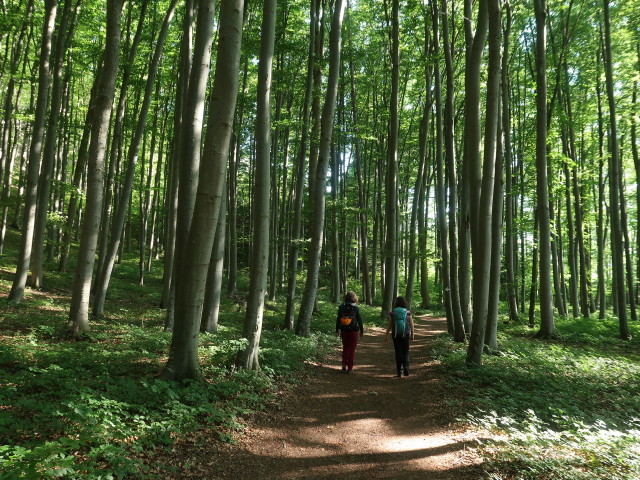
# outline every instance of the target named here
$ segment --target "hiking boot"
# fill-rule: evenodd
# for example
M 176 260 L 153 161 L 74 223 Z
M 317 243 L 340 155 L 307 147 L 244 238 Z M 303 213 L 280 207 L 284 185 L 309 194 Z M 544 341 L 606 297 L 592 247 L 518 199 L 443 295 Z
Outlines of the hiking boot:
M 404 376 L 409 376 L 409 370 L 408 368 L 404 368 Z
M 347 369 L 347 367 L 348 366 L 344 365 L 342 367 L 342 372 L 346 373 Z

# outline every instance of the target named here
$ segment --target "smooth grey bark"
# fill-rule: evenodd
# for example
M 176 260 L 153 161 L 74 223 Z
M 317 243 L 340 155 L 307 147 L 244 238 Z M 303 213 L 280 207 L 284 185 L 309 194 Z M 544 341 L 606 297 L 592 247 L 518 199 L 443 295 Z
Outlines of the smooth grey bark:
M 212 255 L 208 271 L 203 309 L 202 319 L 200 327 L 200 332 L 216 333 L 218 330 L 218 323 L 223 274 L 225 247 L 227 202 L 227 182 L 225 178 L 225 183 L 223 189 L 222 201 L 220 207 L 213 246 Z
M 458 182 L 456 170 L 455 133 L 455 113 L 454 109 L 455 81 L 452 46 L 449 31 L 449 20 L 445 14 L 442 21 L 443 39 L 443 50 L 446 68 L 446 91 L 444 115 L 444 132 L 446 175 L 449 194 L 448 202 L 449 264 L 449 279 L 451 310 L 454 328 L 454 341 L 463 342 L 466 337 L 466 333 L 460 297 L 458 249 Z M 442 10 L 444 14 L 447 9 L 447 0 L 442 0 Z
M 100 235 L 98 242 L 98 252 L 97 271 L 99 272 L 103 269 L 106 256 L 106 252 L 110 229 L 109 226 L 113 195 L 118 185 L 114 183 L 117 168 L 119 168 L 122 160 L 122 152 L 124 140 L 123 135 L 124 120 L 127 103 L 127 95 L 131 81 L 131 72 L 134 65 L 146 18 L 145 18 L 148 0 L 144 0 L 141 4 L 135 33 L 130 45 L 127 38 L 126 45 L 128 49 L 127 57 L 123 64 L 122 73 L 117 104 L 113 116 L 111 135 L 111 143 L 105 183 L 102 220 Z M 134 3 L 129 3 L 127 15 L 126 30 L 130 32 Z M 135 101 L 134 116 L 138 106 L 139 93 Z
M 472 179 L 469 165 L 473 162 L 479 162 L 480 150 L 480 87 L 479 80 L 480 60 L 471 59 L 479 53 L 472 53 L 472 48 L 475 38 L 473 31 L 473 8 L 471 0 L 464 0 L 464 15 L 465 65 L 469 66 L 465 71 L 464 84 L 465 90 L 464 113 L 464 136 L 462 158 L 462 187 L 460 193 L 460 223 L 458 227 L 458 242 L 459 266 L 458 279 L 460 287 L 460 306 L 466 332 L 470 332 L 472 319 L 471 284 L 471 224 L 474 214 L 471 210 L 471 205 L 478 203 L 477 199 L 471 199 Z M 486 27 L 483 32 L 479 30 L 480 39 L 483 45 L 486 38 Z
M 176 87 L 175 103 L 173 144 L 172 154 L 169 169 L 169 180 L 166 209 L 167 213 L 165 221 L 166 225 L 163 286 L 162 291 L 161 307 L 167 309 L 167 314 L 165 320 L 165 331 L 171 331 L 173 327 L 175 300 L 175 269 L 178 205 L 178 195 L 180 180 L 180 161 L 182 154 L 182 144 L 184 122 L 192 63 L 192 41 L 195 19 L 194 8 L 194 0 L 186 0 L 182 22 L 182 36 L 180 44 L 180 62 Z
M 8 203 L 11 192 L 13 165 L 14 156 L 11 135 L 12 125 L 17 128 L 17 122 L 12 122 L 12 116 L 14 109 L 14 94 L 20 61 L 23 56 L 23 51 L 27 51 L 31 36 L 32 28 L 28 28 L 32 21 L 34 6 L 34 0 L 29 0 L 24 11 L 24 19 L 12 48 L 9 72 L 9 77 L 3 105 L 2 135 L 0 143 L 0 177 L 2 181 L 2 191 L 0 201 L 0 254 L 3 254 L 9 208 Z M 19 86 L 15 106 L 17 106 L 20 90 Z M 23 70 L 27 65 L 26 57 L 23 62 Z
M 53 53 L 52 69 L 51 74 L 52 78 L 50 110 L 38 184 L 36 216 L 33 235 L 31 277 L 30 286 L 34 288 L 42 288 L 44 273 L 44 242 L 46 234 L 46 224 L 49 207 L 52 177 L 54 172 L 55 159 L 58 133 L 58 127 L 64 90 L 63 67 L 68 44 L 73 34 L 72 0 L 65 0 L 62 14 L 57 29 L 57 36 Z
M 40 46 L 39 56 L 37 100 L 27 167 L 27 184 L 25 194 L 24 209 L 19 252 L 15 276 L 8 299 L 18 303 L 22 301 L 32 255 L 33 235 L 35 227 L 38 183 L 49 95 L 50 73 L 50 60 L 53 34 L 57 9 L 57 0 L 47 0 L 45 3 L 43 28 Z
M 243 338 L 247 340 L 247 346 L 237 353 L 236 367 L 252 370 L 260 370 L 259 357 L 259 348 L 267 287 L 270 229 L 270 203 L 269 199 L 271 187 L 270 167 L 271 159 L 270 149 L 272 69 L 275 34 L 277 0 L 265 0 L 263 6 L 263 16 L 261 30 L 261 41 L 258 71 L 256 116 L 256 149 L 254 195 L 252 253 L 250 264 L 250 280 L 246 312 L 244 321 Z
M 604 173 L 604 165 L 606 160 L 604 152 L 604 117 L 602 103 L 600 76 L 596 77 L 596 88 L 598 103 L 598 136 L 599 142 L 598 183 L 598 209 L 596 230 L 597 240 L 597 265 L 598 283 L 597 292 L 599 313 L 598 318 L 602 320 L 606 315 L 606 304 L 607 300 L 606 293 L 605 262 L 604 256 L 605 248 L 606 227 L 605 214 L 605 189 L 606 181 Z
M 358 189 L 358 209 L 361 265 L 362 285 L 362 296 L 366 305 L 372 305 L 373 301 L 371 289 L 371 278 L 369 262 L 368 231 L 366 208 L 366 200 L 362 172 L 362 154 L 361 141 L 359 137 L 359 130 L 357 100 L 357 94 L 355 84 L 355 76 L 353 60 L 353 49 L 351 49 L 352 54 L 349 59 L 350 85 L 350 93 L 352 120 L 354 134 L 355 152 L 354 162 L 355 164 L 355 172 Z M 351 22 L 349 22 L 350 31 L 349 40 L 351 46 L 352 38 Z M 349 3 L 347 7 L 349 10 Z
M 456 331 L 451 296 L 449 242 L 447 219 L 447 210 L 446 191 L 444 173 L 445 160 L 443 152 L 443 115 L 441 77 L 439 63 L 434 65 L 434 85 L 436 133 L 435 144 L 436 193 L 435 194 L 439 244 L 441 261 L 439 270 L 442 286 L 442 295 L 446 316 L 448 333 L 454 335 Z M 435 57 L 439 59 L 439 50 L 440 42 L 438 37 L 440 17 L 436 1 L 432 4 L 433 12 L 433 52 Z
M 307 64 L 307 74 L 302 116 L 302 123 L 299 150 L 296 160 L 296 182 L 294 191 L 293 220 L 288 258 L 287 301 L 283 327 L 289 330 L 293 330 L 295 321 L 295 296 L 297 280 L 297 270 L 302 220 L 302 207 L 304 192 L 305 161 L 309 136 L 309 128 L 315 58 L 315 45 L 317 22 L 318 4 L 317 0 L 310 0 L 310 21 L 309 44 Z
M 296 334 L 307 338 L 310 334 L 311 316 L 313 312 L 317 289 L 324 231 L 325 203 L 325 185 L 329 160 L 338 85 L 341 51 L 341 34 L 345 5 L 344 0 L 335 0 L 334 9 L 331 27 L 329 51 L 329 72 L 325 100 L 322 112 L 318 162 L 316 167 L 313 181 L 312 198 L 311 203 L 312 207 L 310 231 L 310 242 L 308 252 L 308 268 L 304 291 L 299 312 L 296 323 Z
M 508 0 L 504 2 L 505 22 L 503 37 L 502 78 L 501 92 L 502 96 L 502 120 L 505 181 L 505 236 L 504 257 L 506 281 L 505 287 L 509 309 L 509 317 L 512 322 L 519 322 L 518 303 L 516 287 L 516 274 L 515 259 L 517 255 L 516 248 L 516 234 L 514 226 L 514 210 L 515 194 L 513 186 L 513 159 L 511 137 L 511 115 L 510 96 L 509 51 L 512 20 L 512 8 Z
M 156 44 L 153 56 L 149 65 L 143 101 L 139 112 L 135 131 L 129 147 L 127 158 L 128 162 L 124 180 L 122 184 L 116 210 L 112 223 L 110 240 L 102 263 L 102 267 L 97 274 L 93 312 L 97 316 L 102 316 L 104 312 L 104 305 L 111 276 L 122 237 L 125 221 L 133 186 L 140 145 L 146 126 L 148 113 L 153 96 L 155 80 L 165 40 L 178 0 L 172 0 L 164 18 L 162 26 Z M 140 242 L 145 242 L 144 238 L 140 238 Z
M 185 92 L 179 138 L 180 142 L 177 158 L 178 162 L 177 168 L 178 182 L 175 233 L 175 243 L 173 275 L 178 276 L 176 266 L 183 263 L 183 249 L 187 243 L 196 196 L 199 175 L 206 91 L 210 68 L 215 2 L 199 1 L 193 7 L 198 27 L 195 31 L 193 57 L 190 63 L 188 83 Z M 176 301 L 170 298 L 165 323 L 165 330 L 171 330 L 174 318 Z M 172 286 L 173 293 L 175 297 L 175 286 Z M 191 32 L 188 26 L 184 26 Z
M 79 250 L 73 285 L 69 318 L 69 327 L 74 335 L 80 335 L 90 330 L 88 319 L 90 290 L 102 211 L 105 161 L 105 154 L 110 117 L 112 112 L 118 68 L 121 35 L 120 30 L 123 0 L 107 0 L 107 27 L 102 70 L 98 81 L 94 120 L 91 129 L 91 139 L 88 152 L 88 168 L 86 202 Z
M 469 168 L 471 187 L 471 227 L 473 278 L 473 319 L 466 360 L 468 366 L 481 366 L 488 316 L 491 276 L 493 203 L 497 141 L 497 126 L 500 113 L 501 17 L 499 0 L 488 0 L 479 4 L 478 23 L 470 58 L 471 65 L 481 60 L 484 40 L 488 31 L 488 70 L 486 92 L 486 112 L 484 138 L 484 159 L 480 163 L 479 152 L 471 152 Z M 477 67 L 473 65 L 474 73 Z
M 493 209 L 491 223 L 491 248 L 490 283 L 487 316 L 487 324 L 485 332 L 485 347 L 492 351 L 499 350 L 497 337 L 500 293 L 501 283 L 502 249 L 503 234 L 502 229 L 502 221 L 504 201 L 503 188 L 504 142 L 502 127 L 502 114 L 500 111 L 497 115 L 497 138 L 494 187 L 493 194 Z
M 223 189 L 230 148 L 237 95 L 244 0 L 223 0 L 220 5 L 219 30 L 215 74 L 208 110 L 207 132 L 202 153 L 200 174 L 197 181 L 197 191 L 191 224 L 185 244 L 177 243 L 177 251 L 182 250 L 181 261 L 176 264 L 177 274 L 175 288 L 175 319 L 168 361 L 160 375 L 161 379 L 178 381 L 186 379 L 201 380 L 198 359 L 198 344 L 208 267 L 210 263 L 216 228 L 224 193 Z M 213 20 L 213 0 L 207 0 L 200 3 L 196 36 L 212 36 Z M 196 179 L 181 176 L 181 182 Z M 200 94 L 204 94 L 205 84 L 201 84 Z
M 386 236 L 384 244 L 384 256 L 385 270 L 383 298 L 381 313 L 381 318 L 387 318 L 388 312 L 392 309 L 398 273 L 397 269 L 398 251 L 398 226 L 397 222 L 398 206 L 398 187 L 397 183 L 398 167 L 398 146 L 399 124 L 398 114 L 399 100 L 399 0 L 392 0 L 390 60 L 391 64 L 391 90 L 389 104 L 389 134 L 387 146 L 387 163 L 385 189 L 385 208 Z
M 549 338 L 555 334 L 555 325 L 553 315 L 553 305 L 551 269 L 551 239 L 547 163 L 547 107 L 546 42 L 547 33 L 546 18 L 546 0 L 534 0 L 536 24 L 536 143 L 536 173 L 537 213 L 539 225 L 539 293 L 540 315 L 540 328 L 536 335 L 542 338 Z

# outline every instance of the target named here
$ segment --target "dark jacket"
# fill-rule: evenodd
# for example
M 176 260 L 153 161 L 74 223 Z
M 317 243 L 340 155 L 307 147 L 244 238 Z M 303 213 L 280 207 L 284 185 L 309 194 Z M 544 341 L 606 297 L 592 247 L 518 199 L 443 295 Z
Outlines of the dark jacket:
M 343 331 L 358 331 L 363 335 L 363 324 L 357 304 L 347 303 L 343 303 L 338 308 L 336 323 L 336 332 Z M 352 319 L 351 324 L 344 326 L 342 323 L 341 319 L 347 317 Z

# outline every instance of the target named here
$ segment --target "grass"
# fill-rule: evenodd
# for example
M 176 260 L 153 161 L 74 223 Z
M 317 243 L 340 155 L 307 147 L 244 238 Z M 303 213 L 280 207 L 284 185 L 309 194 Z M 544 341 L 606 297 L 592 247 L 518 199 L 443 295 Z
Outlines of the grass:
M 452 343 L 447 336 L 440 336 L 433 352 L 442 362 L 442 368 L 449 372 L 456 388 L 469 402 L 460 418 L 479 436 L 478 450 L 486 459 L 486 478 L 494 480 L 527 480 L 531 479 L 560 480 L 630 480 L 640 478 L 640 355 L 639 343 L 640 325 L 633 324 L 634 339 L 626 342 L 616 339 L 618 327 L 615 319 L 575 319 L 557 318 L 558 338 L 543 342 L 533 338 L 533 331 L 522 325 L 500 325 L 500 355 L 485 355 L 483 368 L 465 369 L 465 346 Z
M 170 472 L 172 465 L 158 465 L 153 453 L 169 448 L 178 438 L 197 437 L 210 442 L 212 435 L 221 441 L 232 442 L 243 428 L 243 417 L 267 408 L 275 400 L 277 392 L 294 382 L 306 363 L 321 358 L 338 340 L 333 336 L 335 305 L 320 300 L 320 314 L 313 318 L 311 338 L 301 338 L 280 329 L 284 308 L 283 300 L 270 304 L 272 308 L 265 311 L 260 359 L 262 372 L 235 371 L 232 366 L 236 353 L 243 344 L 241 336 L 244 313 L 228 298 L 222 298 L 219 333 L 200 335 L 200 364 L 207 383 L 177 384 L 158 380 L 156 376 L 166 361 L 171 335 L 163 331 L 164 311 L 157 308 L 161 287 L 160 261 L 145 277 L 145 286 L 138 286 L 137 260 L 131 257 L 117 266 L 108 296 L 104 318 L 92 319 L 90 332 L 84 341 L 73 341 L 61 334 L 68 316 L 70 287 L 73 273 L 55 273 L 55 265 L 48 265 L 44 291 L 27 290 L 24 301 L 16 306 L 6 300 L 15 266 L 15 250 L 7 255 L 0 257 L 0 480 L 57 478 L 76 479 L 153 478 L 153 473 L 161 469 Z M 247 288 L 243 277 L 238 288 Z

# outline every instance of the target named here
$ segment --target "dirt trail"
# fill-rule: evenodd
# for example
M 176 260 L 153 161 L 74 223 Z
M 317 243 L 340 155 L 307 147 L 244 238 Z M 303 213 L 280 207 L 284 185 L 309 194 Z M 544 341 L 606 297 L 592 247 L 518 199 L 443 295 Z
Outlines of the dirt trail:
M 438 375 L 435 362 L 427 356 L 427 346 L 432 336 L 446 328 L 444 320 L 425 317 L 416 319 L 416 338 L 411 347 L 411 371 L 408 377 L 396 378 L 392 342 L 384 343 L 384 329 L 369 329 L 356 351 L 355 373 L 350 376 L 341 372 L 338 350 L 323 364 L 313 366 L 307 380 L 292 390 L 280 411 L 258 416 L 249 426 L 237 445 L 221 445 L 217 443 L 182 453 L 193 459 L 180 478 L 217 479 L 395 479 L 472 480 L 481 477 L 478 461 L 466 449 L 466 440 L 460 432 L 452 431 L 454 411 L 445 403 L 449 396 L 445 380 Z

